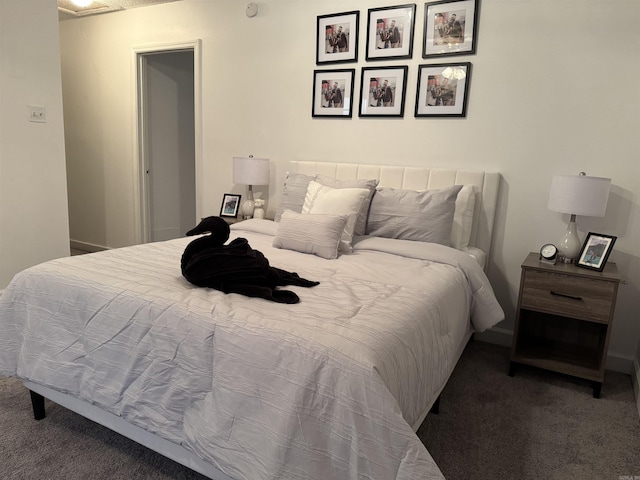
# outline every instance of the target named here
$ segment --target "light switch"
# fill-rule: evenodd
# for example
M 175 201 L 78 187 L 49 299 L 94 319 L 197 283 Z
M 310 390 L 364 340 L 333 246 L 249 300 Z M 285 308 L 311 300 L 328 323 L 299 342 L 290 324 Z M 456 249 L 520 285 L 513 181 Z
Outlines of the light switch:
M 39 105 L 28 105 L 28 118 L 30 122 L 34 122 L 45 123 L 46 121 L 46 110 L 45 106 Z

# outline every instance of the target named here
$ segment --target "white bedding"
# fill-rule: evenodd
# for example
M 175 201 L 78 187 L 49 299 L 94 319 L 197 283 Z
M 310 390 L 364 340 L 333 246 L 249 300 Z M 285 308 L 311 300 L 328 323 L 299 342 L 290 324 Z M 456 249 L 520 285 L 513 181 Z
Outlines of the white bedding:
M 457 360 L 460 345 L 471 330 L 483 331 L 504 318 L 480 265 L 467 254 L 441 245 L 365 237 L 355 240 L 353 253 L 333 260 L 270 247 L 278 224 L 252 219 L 233 225 L 231 238 L 245 236 L 253 248 L 263 252 L 272 265 L 321 283 L 314 288 L 286 287 L 300 295 L 300 304 L 286 305 L 192 286 L 180 275 L 180 254 L 193 237 L 55 260 L 19 273 L 0 298 L 0 373 L 19 377 L 78 397 L 188 449 L 235 479 L 394 479 L 443 478 L 439 470 L 413 430 L 446 382 Z

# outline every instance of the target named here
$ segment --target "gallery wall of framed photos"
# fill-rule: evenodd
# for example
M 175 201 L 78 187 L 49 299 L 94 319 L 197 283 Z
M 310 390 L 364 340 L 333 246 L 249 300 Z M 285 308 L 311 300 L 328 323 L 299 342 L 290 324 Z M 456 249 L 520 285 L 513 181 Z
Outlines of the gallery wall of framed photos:
M 359 117 L 382 118 L 404 117 L 409 70 L 416 67 L 406 63 L 413 59 L 414 51 L 420 49 L 422 57 L 426 63 L 418 65 L 414 118 L 443 117 L 466 117 L 472 66 L 470 61 L 450 61 L 450 57 L 475 55 L 476 51 L 480 0 L 437 0 L 427 2 L 420 8 L 415 4 L 408 4 L 371 8 L 361 17 L 359 10 L 317 16 L 316 65 L 320 68 L 313 71 L 312 116 L 320 118 L 334 118 L 352 119 L 353 109 L 357 107 Z M 363 34 L 366 66 L 361 66 L 359 77 L 355 68 L 345 68 L 350 64 L 358 64 L 361 29 L 361 21 L 366 29 Z M 416 22 L 419 18 L 424 23 L 421 38 L 416 38 Z M 354 87 L 356 78 L 360 80 L 359 88 Z M 391 64 L 380 65 L 385 61 Z

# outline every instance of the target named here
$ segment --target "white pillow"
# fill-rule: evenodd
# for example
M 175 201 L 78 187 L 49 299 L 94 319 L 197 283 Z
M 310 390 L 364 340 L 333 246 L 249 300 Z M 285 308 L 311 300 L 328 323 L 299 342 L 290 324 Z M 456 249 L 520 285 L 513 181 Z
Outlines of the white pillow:
M 314 214 L 302 214 L 287 210 L 282 213 L 275 238 L 272 243 L 274 247 L 292 250 L 304 253 L 313 254 L 326 259 L 335 259 L 338 255 L 338 247 L 346 224 L 350 215 Z
M 345 226 L 340 245 L 340 250 L 350 252 L 352 248 L 352 241 L 357 217 L 364 203 L 367 199 L 369 194 L 369 189 L 363 188 L 332 188 L 321 184 L 315 181 L 311 181 L 308 186 L 301 214 L 347 214 L 349 218 Z
M 465 185 L 458 194 L 455 204 L 455 211 L 453 221 L 451 236 L 451 246 L 459 250 L 463 250 L 468 247 L 470 240 L 472 230 L 476 195 L 475 190 L 473 185 Z
M 360 212 L 359 212 L 354 230 L 354 235 L 365 235 L 366 223 L 370 204 L 376 188 L 379 182 L 379 179 L 354 179 L 344 180 L 324 175 L 318 174 L 314 180 L 326 186 L 334 188 L 367 188 L 369 191 L 369 195 L 363 204 Z

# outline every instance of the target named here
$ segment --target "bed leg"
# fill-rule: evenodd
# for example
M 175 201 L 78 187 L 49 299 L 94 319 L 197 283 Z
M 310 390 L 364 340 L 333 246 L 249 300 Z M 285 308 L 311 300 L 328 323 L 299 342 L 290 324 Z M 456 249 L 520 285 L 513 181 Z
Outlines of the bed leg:
M 45 400 L 43 396 L 37 393 L 30 390 L 31 401 L 35 420 L 40 420 L 45 418 Z
M 440 395 L 439 395 L 434 403 L 431 408 L 430 413 L 437 414 L 435 415 L 439 414 Z

